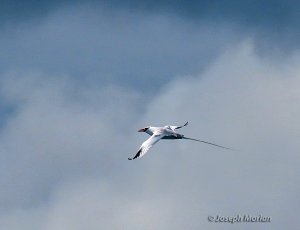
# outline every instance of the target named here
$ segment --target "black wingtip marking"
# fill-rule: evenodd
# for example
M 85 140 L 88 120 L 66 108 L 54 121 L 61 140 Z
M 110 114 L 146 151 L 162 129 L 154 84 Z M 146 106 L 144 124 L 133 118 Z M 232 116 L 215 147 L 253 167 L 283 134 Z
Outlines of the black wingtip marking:
M 133 160 L 139 157 L 142 151 L 142 150 L 141 148 L 133 158 L 128 158 L 128 160 Z

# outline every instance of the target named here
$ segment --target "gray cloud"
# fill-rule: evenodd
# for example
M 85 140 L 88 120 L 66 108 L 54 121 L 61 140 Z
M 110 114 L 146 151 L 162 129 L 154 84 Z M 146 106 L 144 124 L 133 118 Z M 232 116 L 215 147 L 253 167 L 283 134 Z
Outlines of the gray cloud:
M 17 229 L 20 225 L 24 229 L 72 229 L 98 228 L 151 229 L 169 229 L 196 228 L 217 229 L 220 225 L 207 222 L 207 215 L 262 214 L 272 216 L 272 224 L 255 224 L 256 229 L 280 229 L 284 226 L 300 226 L 297 220 L 299 187 L 297 183 L 299 172 L 298 136 L 300 128 L 297 121 L 300 113 L 297 105 L 300 97 L 298 89 L 299 55 L 289 59 L 284 63 L 271 62 L 256 56 L 249 41 L 226 52 L 200 75 L 176 78 L 166 85 L 145 105 L 142 114 L 140 110 L 143 95 L 136 91 L 115 87 L 89 87 L 82 85 L 74 91 L 71 77 L 60 80 L 33 76 L 25 78 L 6 76 L 2 86 L 2 94 L 10 101 L 17 103 L 16 111 L 2 131 L 0 141 L 2 147 L 1 174 L 1 199 L 11 211 L 2 210 L 0 226 L 7 229 Z M 188 119 L 191 124 L 182 131 L 185 135 L 199 138 L 242 149 L 238 152 L 226 151 L 192 142 L 159 142 L 142 160 L 130 162 L 126 158 L 135 152 L 139 144 L 147 137 L 136 133 L 136 129 L 147 124 L 159 125 L 181 123 Z M 241 225 L 224 225 L 224 229 L 240 228 Z M 243 228 L 252 229 L 253 225 L 243 223 Z
M 135 116 L 131 115 L 134 111 L 134 101 L 138 101 L 137 95 L 112 86 L 101 89 L 88 89 L 80 88 L 80 94 L 72 93 L 72 87 L 69 80 L 54 79 L 47 81 L 40 77 L 28 76 L 24 79 L 8 75 L 3 84 L 2 93 L 9 101 L 14 102 L 16 108 L 14 114 L 10 116 L 1 132 L 2 136 L 2 151 L 1 172 L 3 176 L 1 194 L 1 207 L 27 206 L 31 207 L 41 200 L 47 199 L 48 195 L 56 185 L 68 178 L 78 175 L 92 174 L 98 171 L 105 175 L 116 154 L 121 149 L 111 141 L 123 139 L 117 131 L 126 132 L 130 131 L 123 125 L 132 123 Z M 111 124 L 120 125 L 120 129 L 111 129 Z M 123 147 L 128 146 L 124 140 Z M 86 141 L 86 145 L 81 144 Z
M 76 8 L 59 10 L 37 25 L 28 23 L 24 25 L 11 28 L 0 39 L 1 59 L 0 70 L 4 73 L 11 71 L 27 72 L 39 71 L 54 75 L 72 75 L 81 85 L 84 79 L 85 84 L 99 84 L 104 85 L 111 84 L 127 86 L 133 88 L 139 88 L 148 93 L 154 88 L 159 88 L 162 84 L 179 75 L 199 73 L 223 50 L 241 38 L 229 27 L 212 28 L 208 25 L 202 25 L 196 30 L 184 22 L 175 18 L 158 15 L 154 16 L 143 16 L 136 14 L 131 15 L 127 12 L 120 13 L 117 18 L 102 10 L 99 16 L 97 10 Z
M 117 0 L 107 1 L 97 1 L 92 0 L 84 2 L 86 3 L 81 5 L 109 7 L 111 10 L 126 8 L 124 9 L 140 10 L 144 12 L 169 12 L 189 18 L 201 19 L 206 18 L 222 19 L 235 21 L 247 25 L 257 25 L 257 23 L 268 26 L 282 28 L 288 25 L 294 24 L 297 16 L 299 14 L 297 10 L 298 3 L 294 1 L 287 1 L 283 2 L 278 0 L 260 1 L 221 1 L 209 1 L 205 0 L 199 1 L 194 0 L 189 2 L 164 0 L 160 1 L 150 1 L 146 0 L 142 1 L 130 0 L 121 1 Z M 24 15 L 29 17 L 40 13 L 41 14 L 64 6 L 77 5 L 80 1 L 71 1 L 67 0 L 63 1 L 50 1 L 33 1 L 26 4 L 22 1 L 2 1 L 2 18 L 19 17 Z
M 121 1 L 117 0 L 109 1 L 96 1 L 92 0 L 81 3 L 78 1 L 72 1 L 66 0 L 64 1 L 34 1 L 26 4 L 22 1 L 2 1 L 1 11 L 0 12 L 2 24 L 6 26 L 10 25 L 15 22 L 22 22 L 27 19 L 35 21 L 43 19 L 57 10 L 68 8 L 73 6 L 90 7 L 99 10 L 98 14 L 103 14 L 102 9 L 109 11 L 113 14 L 117 15 L 123 11 L 140 14 L 150 14 L 172 15 L 175 17 L 180 18 L 194 24 L 195 28 L 203 21 L 214 24 L 232 24 L 237 26 L 237 31 L 241 32 L 249 36 L 255 36 L 259 52 L 263 48 L 270 52 L 274 49 L 293 51 L 294 47 L 297 47 L 297 41 L 299 37 L 299 25 L 298 21 L 299 15 L 299 3 L 296 1 L 281 1 L 277 0 L 261 1 L 205 1 L 170 1 L 166 0 L 160 1 L 139 1 L 133 0 Z

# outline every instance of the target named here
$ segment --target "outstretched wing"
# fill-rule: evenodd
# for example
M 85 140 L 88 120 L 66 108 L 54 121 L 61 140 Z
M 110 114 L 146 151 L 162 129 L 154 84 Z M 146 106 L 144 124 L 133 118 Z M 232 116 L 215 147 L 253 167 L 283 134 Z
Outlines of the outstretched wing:
M 146 154 L 150 148 L 164 136 L 166 136 L 163 134 L 154 134 L 144 142 L 143 143 L 140 148 L 136 154 L 133 158 L 128 158 L 128 160 L 131 160 L 139 158 Z
M 179 129 L 183 127 L 188 125 L 188 123 L 187 121 L 184 125 L 180 126 L 170 126 L 170 128 L 174 131 L 176 130 L 174 129 Z

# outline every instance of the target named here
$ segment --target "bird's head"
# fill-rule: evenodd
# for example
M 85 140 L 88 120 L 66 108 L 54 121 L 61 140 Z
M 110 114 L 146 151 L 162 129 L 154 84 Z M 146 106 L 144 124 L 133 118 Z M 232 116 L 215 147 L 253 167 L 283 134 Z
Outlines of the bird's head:
M 151 127 L 148 126 L 143 128 L 142 128 L 137 131 L 139 132 L 145 132 Z

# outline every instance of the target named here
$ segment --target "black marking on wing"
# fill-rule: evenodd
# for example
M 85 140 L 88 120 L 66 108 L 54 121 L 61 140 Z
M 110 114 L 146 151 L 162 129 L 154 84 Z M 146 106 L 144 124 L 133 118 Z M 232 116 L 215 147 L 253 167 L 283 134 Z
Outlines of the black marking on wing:
M 179 129 L 188 125 L 188 123 L 187 121 L 184 125 L 176 127 L 175 129 Z
M 133 160 L 139 157 L 142 151 L 142 148 L 140 148 L 136 155 L 132 158 L 128 158 L 128 160 Z
M 177 134 L 175 135 L 168 135 L 163 137 L 162 139 L 168 140 L 183 139 L 184 137 L 185 136 L 181 134 Z

